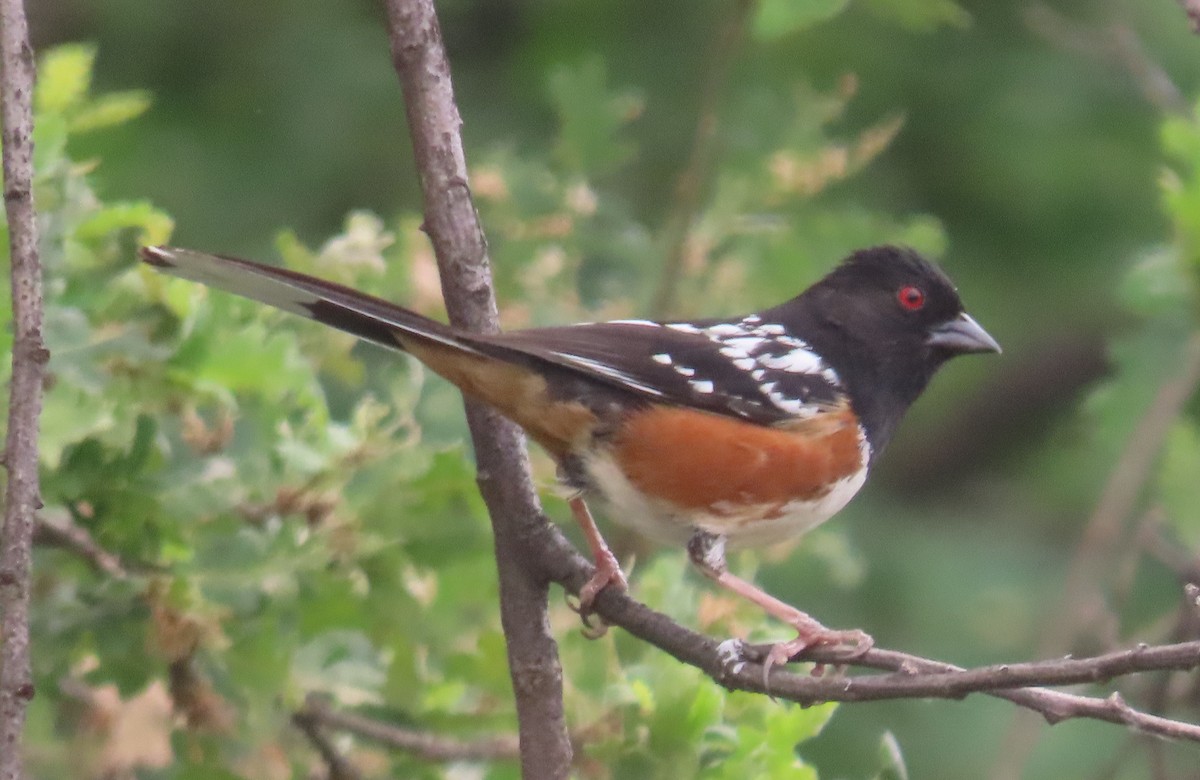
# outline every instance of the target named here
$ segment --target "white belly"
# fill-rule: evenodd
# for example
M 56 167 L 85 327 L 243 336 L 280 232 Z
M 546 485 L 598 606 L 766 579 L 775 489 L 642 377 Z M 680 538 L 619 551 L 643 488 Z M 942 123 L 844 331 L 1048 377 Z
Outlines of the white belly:
M 864 438 L 860 447 L 862 457 L 860 469 L 836 483 L 824 496 L 810 500 L 793 500 L 781 506 L 774 504 L 749 505 L 719 504 L 702 511 L 682 511 L 664 501 L 649 497 L 637 490 L 610 455 L 602 452 L 586 461 L 585 466 L 589 478 L 606 504 L 605 516 L 650 538 L 669 544 L 683 544 L 698 529 L 726 537 L 731 547 L 766 546 L 793 538 L 814 528 L 841 510 L 861 488 L 866 479 L 869 450 Z

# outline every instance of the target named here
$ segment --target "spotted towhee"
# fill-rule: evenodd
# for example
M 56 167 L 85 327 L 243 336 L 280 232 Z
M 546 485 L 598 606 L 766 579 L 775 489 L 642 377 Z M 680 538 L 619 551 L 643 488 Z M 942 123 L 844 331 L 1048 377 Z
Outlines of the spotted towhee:
M 520 425 L 557 460 L 563 481 L 575 492 L 569 503 L 592 548 L 597 570 L 579 595 L 583 613 L 605 586 L 626 587 L 624 576 L 592 520 L 583 496 L 597 496 L 608 505 L 611 518 L 661 540 L 686 544 L 691 558 L 704 574 L 796 628 L 798 637 L 775 647 L 769 661 L 781 662 L 813 643 L 846 646 L 850 653 L 870 647 L 870 637 L 860 631 L 833 631 L 726 570 L 725 546 L 767 545 L 799 535 L 831 517 L 855 495 L 907 409 L 945 360 L 963 353 L 1000 352 L 999 344 L 966 313 L 951 280 L 912 250 L 887 246 L 857 251 L 815 285 L 785 303 L 744 317 L 668 322 L 628 320 L 482 335 L 463 331 L 354 290 L 297 273 L 238 259 L 167 247 L 143 248 L 142 259 L 159 270 L 245 296 L 335 327 L 382 346 L 408 352 L 471 396 L 488 403 Z

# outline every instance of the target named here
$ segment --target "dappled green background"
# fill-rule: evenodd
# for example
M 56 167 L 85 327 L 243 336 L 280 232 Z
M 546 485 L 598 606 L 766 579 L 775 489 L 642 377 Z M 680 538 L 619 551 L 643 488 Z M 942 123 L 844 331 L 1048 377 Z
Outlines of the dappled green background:
M 71 79 L 88 57 L 76 49 L 42 106 L 39 144 L 54 375 L 43 429 L 47 516 L 72 518 L 142 571 L 116 584 L 57 550 L 39 556 L 37 698 L 29 747 L 38 776 L 82 776 L 105 762 L 115 738 L 70 708 L 61 679 L 116 686 L 126 703 L 186 666 L 215 701 L 172 735 L 175 761 L 150 777 L 284 776 L 316 761 L 286 719 L 307 690 L 399 722 L 448 733 L 512 729 L 487 527 L 473 486 L 457 396 L 413 367 L 291 319 L 134 268 L 132 247 L 144 239 L 278 260 L 438 312 L 398 88 L 377 3 L 40 0 L 30 4 L 38 50 L 74 41 L 95 47 L 94 95 L 135 89 L 99 112 Z M 863 497 L 789 555 L 744 556 L 737 565 L 832 625 L 865 627 L 881 644 L 967 665 L 1035 658 L 1081 533 L 1131 432 L 1195 328 L 1200 132 L 1187 118 L 1200 90 L 1199 44 L 1174 1 L 1083 3 L 764 0 L 732 57 L 698 204 L 673 282 L 675 315 L 736 312 L 778 302 L 819 276 L 851 248 L 888 240 L 913 244 L 945 263 L 973 313 L 1006 347 L 1004 356 L 955 361 L 918 404 Z M 479 201 L 509 326 L 654 313 L 678 227 L 679 181 L 735 2 L 459 2 L 440 3 Z M 584 643 L 565 609 L 558 613 L 572 725 L 593 735 L 585 777 L 689 776 L 870 777 L 881 769 L 881 738 L 893 733 L 913 777 L 981 777 L 1006 764 L 1010 706 L 984 699 L 843 706 L 794 759 L 791 748 L 826 716 L 730 695 L 625 637 Z M 1120 619 L 1089 619 L 1070 649 L 1084 653 L 1122 642 L 1165 640 L 1177 608 L 1179 581 L 1163 562 L 1118 539 L 1091 587 Z M 1190 561 L 1199 537 L 1200 430 L 1195 401 L 1175 427 L 1139 507 L 1161 507 L 1156 535 Z M 1040 737 L 1025 777 L 1150 777 L 1149 755 L 1110 724 L 1063 723 Z M 637 554 L 634 594 L 694 625 L 700 600 L 713 632 L 771 630 L 750 611 L 731 618 L 672 550 L 660 554 L 614 532 L 623 551 Z M 377 776 L 440 776 L 441 770 L 356 745 Z M 1170 766 L 1195 764 L 1191 747 L 1159 746 Z M 1182 695 L 1171 711 L 1195 722 L 1200 716 Z M 1166 86 L 1142 71 L 1161 66 Z

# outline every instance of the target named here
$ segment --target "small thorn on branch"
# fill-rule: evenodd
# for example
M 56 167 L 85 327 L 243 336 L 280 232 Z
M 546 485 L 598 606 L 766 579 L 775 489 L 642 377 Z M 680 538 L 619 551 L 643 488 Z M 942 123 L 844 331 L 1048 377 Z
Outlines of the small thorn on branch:
M 1200 586 L 1190 582 L 1184 585 L 1184 592 L 1187 599 L 1191 602 L 1193 606 L 1200 607 Z

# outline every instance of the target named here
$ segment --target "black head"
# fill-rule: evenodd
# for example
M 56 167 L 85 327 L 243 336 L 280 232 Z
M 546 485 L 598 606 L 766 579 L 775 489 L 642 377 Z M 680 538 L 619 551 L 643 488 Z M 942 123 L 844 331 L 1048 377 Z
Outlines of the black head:
M 804 338 L 837 370 L 866 426 L 876 453 L 882 449 L 905 411 L 944 362 L 955 355 L 977 352 L 1000 352 L 998 343 L 967 315 L 955 287 L 942 271 L 911 249 L 886 246 L 860 250 L 793 301 L 776 308 L 775 313 Z

